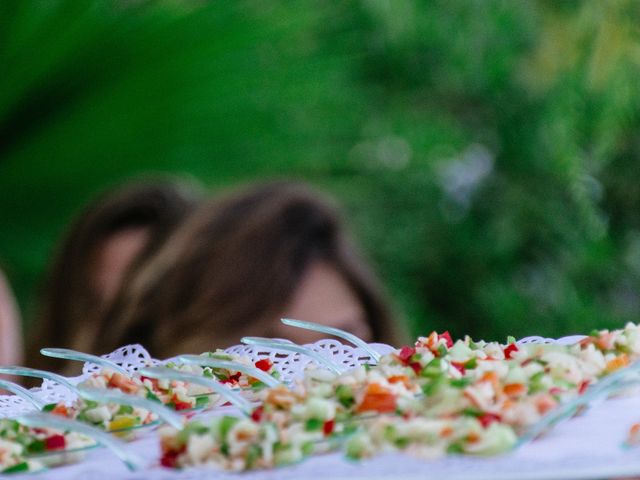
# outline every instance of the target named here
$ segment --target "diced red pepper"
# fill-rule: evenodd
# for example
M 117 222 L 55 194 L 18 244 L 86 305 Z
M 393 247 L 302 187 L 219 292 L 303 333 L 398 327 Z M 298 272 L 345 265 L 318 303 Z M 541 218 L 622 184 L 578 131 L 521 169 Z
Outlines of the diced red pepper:
M 562 388 L 558 387 L 553 387 L 549 389 L 549 393 L 552 395 L 558 395 L 562 393 L 563 393 L 564 390 Z
M 233 384 L 238 382 L 241 376 L 241 372 L 237 372 L 236 374 L 230 376 L 226 379 L 222 380 L 221 383 L 225 383 L 225 384 L 229 383 Z
M 500 422 L 502 418 L 498 415 L 490 413 L 484 413 L 484 414 L 478 417 L 478 420 L 484 428 L 486 428 L 495 422 Z
M 412 368 L 416 375 L 419 375 L 422 370 L 422 365 L 418 362 L 413 362 L 409 364 L 409 367 Z
M 416 352 L 416 349 L 412 347 L 407 346 L 403 346 L 400 350 L 398 354 L 399 359 L 404 365 L 408 365 L 411 358 Z
M 272 368 L 273 364 L 273 363 L 270 359 L 266 358 L 262 359 L 255 362 L 255 367 L 265 372 L 267 372 Z
M 160 460 L 161 465 L 167 468 L 177 468 L 177 460 L 179 455 L 185 451 L 186 447 L 184 447 L 178 450 L 168 450 L 164 451 Z
M 45 444 L 47 451 L 52 450 L 57 450 L 64 449 L 66 445 L 66 441 L 64 436 L 59 434 L 55 434 L 45 439 Z
M 462 362 L 457 362 L 453 361 L 452 360 L 451 365 L 455 368 L 463 375 L 465 374 L 466 370 L 465 368 L 465 364 Z
M 186 410 L 192 408 L 192 405 L 188 402 L 178 401 L 174 401 L 174 406 L 176 411 Z
M 334 432 L 335 422 L 334 420 L 329 420 L 324 422 L 323 427 L 323 432 L 325 436 L 327 436 Z
M 579 394 L 583 394 L 586 390 L 590 383 L 590 381 L 589 380 L 585 380 L 581 382 L 579 386 L 578 391 Z
M 445 339 L 447 348 L 451 348 L 453 346 L 453 342 L 450 333 L 447 331 L 446 331 L 441 334 L 438 335 L 438 339 Z
M 520 351 L 515 343 L 510 343 L 504 350 L 504 355 L 506 359 L 511 359 L 514 352 Z
M 257 423 L 259 423 L 261 420 L 263 416 L 264 412 L 264 407 L 261 405 L 254 409 L 251 414 L 251 419 Z

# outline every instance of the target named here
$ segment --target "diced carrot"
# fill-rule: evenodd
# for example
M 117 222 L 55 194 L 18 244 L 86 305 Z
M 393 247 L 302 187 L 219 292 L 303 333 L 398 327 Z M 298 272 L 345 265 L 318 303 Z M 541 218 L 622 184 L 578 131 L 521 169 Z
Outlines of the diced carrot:
M 492 371 L 489 371 L 484 373 L 480 380 L 482 382 L 488 382 L 492 384 L 494 388 L 494 389 L 498 390 L 499 382 L 496 372 Z
M 68 415 L 68 408 L 62 403 L 60 403 L 55 406 L 51 412 L 53 414 L 65 417 L 69 416 Z
M 517 397 L 526 394 L 527 390 L 526 385 L 519 383 L 511 383 L 513 384 L 508 384 L 503 387 L 503 391 L 507 396 L 512 397 Z
M 372 411 L 376 411 L 380 413 L 388 413 L 396 411 L 396 396 L 386 388 L 376 382 L 368 385 L 364 398 L 357 408 L 357 412 Z
M 403 383 L 406 387 L 410 387 L 410 382 L 408 377 L 405 375 L 395 375 L 388 378 L 389 383 L 393 384 L 398 383 Z
M 470 443 L 475 443 L 479 441 L 480 440 L 480 436 L 476 433 L 474 432 L 472 432 L 468 434 L 466 440 Z
M 445 426 L 440 433 L 441 437 L 446 438 L 452 435 L 453 435 L 454 431 L 452 427 L 450 426 Z
M 629 360 L 628 355 L 624 353 L 609 361 L 606 365 L 606 369 L 609 373 L 629 365 Z
M 109 387 L 118 389 L 125 393 L 133 393 L 137 392 L 139 388 L 137 384 L 132 380 L 124 375 L 118 373 L 114 373 L 110 379 L 108 385 Z

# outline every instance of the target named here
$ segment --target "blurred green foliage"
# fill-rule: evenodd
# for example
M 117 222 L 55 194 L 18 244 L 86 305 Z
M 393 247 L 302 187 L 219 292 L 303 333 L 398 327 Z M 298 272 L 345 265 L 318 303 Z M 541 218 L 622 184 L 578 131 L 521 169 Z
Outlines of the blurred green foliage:
M 305 179 L 333 193 L 343 202 L 355 230 L 415 334 L 436 328 L 486 338 L 538 334 L 556 336 L 637 321 L 640 310 L 640 41 L 640 3 L 634 0 L 586 1 L 361 0 L 340 2 L 214 1 L 3 0 L 0 7 L 0 259 L 28 311 L 51 249 L 69 220 L 97 190 L 145 171 L 191 174 L 215 189 L 250 180 L 281 176 Z

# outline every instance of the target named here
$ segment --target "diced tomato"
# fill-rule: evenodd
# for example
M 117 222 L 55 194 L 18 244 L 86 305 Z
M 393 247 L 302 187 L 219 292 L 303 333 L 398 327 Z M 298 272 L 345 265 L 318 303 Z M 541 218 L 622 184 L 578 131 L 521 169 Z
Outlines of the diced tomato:
M 500 422 L 502 418 L 498 415 L 490 413 L 484 413 L 484 414 L 478 417 L 478 420 L 484 428 L 486 428 L 495 422 Z
M 174 401 L 175 410 L 177 411 L 186 410 L 192 408 L 192 407 L 191 403 L 182 401 Z
M 257 423 L 260 422 L 263 416 L 264 412 L 264 407 L 261 405 L 254 409 L 251 414 L 251 419 Z
M 534 403 L 537 409 L 540 414 L 544 414 L 557 406 L 556 400 L 550 395 L 540 395 L 535 399 Z
M 186 410 L 192 408 L 193 408 L 194 405 L 189 402 L 181 400 L 180 400 L 178 396 L 174 394 L 171 399 L 171 401 L 174 405 L 174 409 L 177 411 Z
M 407 346 L 403 346 L 400 350 L 398 354 L 399 359 L 404 365 L 408 365 L 411 358 L 416 352 L 416 349 L 412 347 Z
M 609 332 L 602 332 L 595 342 L 597 346 L 602 350 L 609 350 L 613 349 L 615 341 L 613 333 Z
M 266 358 L 265 359 L 257 360 L 259 361 L 255 362 L 255 367 L 265 372 L 267 372 L 272 368 L 273 364 L 273 363 L 270 359 Z
M 329 420 L 324 422 L 323 427 L 323 432 L 325 436 L 327 436 L 334 432 L 335 422 L 334 420 Z
M 364 398 L 357 408 L 357 412 L 374 411 L 381 413 L 390 413 L 396 411 L 396 396 L 389 390 L 377 383 L 373 383 L 368 385 Z
M 66 445 L 66 441 L 64 436 L 59 434 L 55 434 L 45 439 L 45 444 L 47 451 L 52 450 L 57 450 L 64 449 Z
M 446 331 L 441 334 L 438 335 L 438 339 L 445 339 L 447 348 L 451 348 L 453 346 L 453 342 L 450 333 L 447 331 Z
M 465 364 L 462 362 L 457 362 L 453 361 L 452 360 L 451 365 L 455 368 L 463 375 L 465 374 L 466 370 L 465 368 Z
M 504 350 L 504 355 L 506 359 L 511 359 L 514 352 L 520 351 L 515 343 L 510 343 Z

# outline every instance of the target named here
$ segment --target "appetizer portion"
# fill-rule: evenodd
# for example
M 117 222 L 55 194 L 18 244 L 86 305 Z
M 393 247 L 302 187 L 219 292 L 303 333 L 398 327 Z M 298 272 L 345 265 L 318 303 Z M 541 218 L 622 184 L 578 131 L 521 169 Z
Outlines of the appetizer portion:
M 65 432 L 44 428 L 35 428 L 27 427 L 14 420 L 6 419 L 0 419 L 0 473 L 5 474 L 30 472 L 40 470 L 46 465 L 52 466 L 60 463 L 56 457 L 47 458 L 51 454 L 58 453 L 62 454 L 95 445 L 93 440 L 83 435 L 73 432 Z
M 180 432 L 168 427 L 161 429 L 162 465 L 175 468 L 205 464 L 232 471 L 280 466 L 296 462 L 312 454 L 340 449 L 350 458 L 364 458 L 384 452 L 401 450 L 421 457 L 432 458 L 448 454 L 493 455 L 514 449 L 519 436 L 556 407 L 580 395 L 605 376 L 636 361 L 640 356 L 640 328 L 629 323 L 624 329 L 596 331 L 575 345 L 540 344 L 518 345 L 511 337 L 506 343 L 473 341 L 469 336 L 454 342 L 448 333 L 433 333 L 382 357 L 378 365 L 364 365 L 339 375 L 320 368 L 308 367 L 304 377 L 294 385 L 261 389 L 259 395 L 260 403 L 249 418 L 221 417 L 189 424 Z

